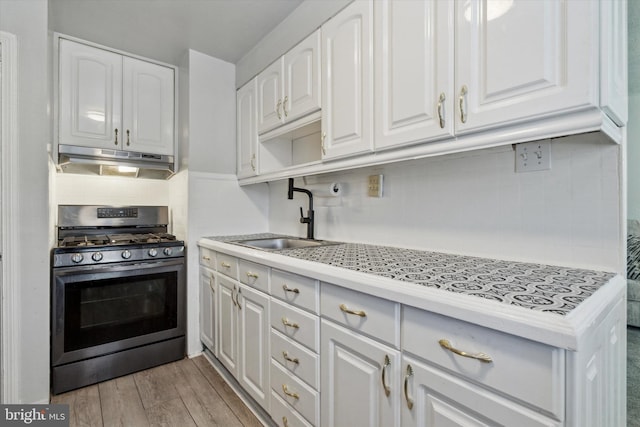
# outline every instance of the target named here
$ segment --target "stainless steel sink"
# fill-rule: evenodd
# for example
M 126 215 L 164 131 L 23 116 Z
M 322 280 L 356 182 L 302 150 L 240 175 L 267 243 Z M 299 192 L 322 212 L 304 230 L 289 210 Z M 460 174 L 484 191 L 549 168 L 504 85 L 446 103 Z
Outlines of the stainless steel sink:
M 269 250 L 274 250 L 293 249 L 323 246 L 339 244 L 339 242 L 335 242 L 318 240 L 313 240 L 297 238 L 266 238 L 262 239 L 254 239 L 242 240 L 231 242 L 232 243 L 253 248 Z

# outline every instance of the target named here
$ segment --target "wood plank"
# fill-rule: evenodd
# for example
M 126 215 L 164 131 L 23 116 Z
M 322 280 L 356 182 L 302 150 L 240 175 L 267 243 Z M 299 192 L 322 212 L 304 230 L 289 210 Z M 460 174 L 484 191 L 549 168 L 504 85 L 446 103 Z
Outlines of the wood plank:
M 129 375 L 98 384 L 102 409 L 104 427 L 119 426 L 132 426 L 141 427 L 148 426 L 149 424 L 133 375 Z
M 61 394 L 51 397 L 51 404 L 65 404 L 69 405 L 69 423 L 70 427 L 102 427 L 103 425 L 101 405 L 98 385 L 94 385 Z
M 174 386 L 174 377 L 168 369 L 168 365 L 162 365 L 154 368 L 138 372 L 132 375 L 136 384 L 142 401 L 143 407 L 147 409 L 160 403 L 178 398 L 179 396 Z
M 196 424 L 190 415 L 181 398 L 177 397 L 177 398 L 159 403 L 151 407 L 146 410 L 148 419 L 151 426 L 165 426 L 188 427 L 196 427 Z
M 177 370 L 176 377 L 181 379 L 176 385 L 179 393 L 194 419 L 197 425 L 201 426 L 242 427 L 243 425 L 235 414 L 202 374 L 194 363 L 190 360 L 185 359 L 174 364 Z
M 262 427 L 262 424 L 226 382 L 218 373 L 204 356 L 199 356 L 191 359 L 200 372 L 207 380 L 238 418 L 243 425 L 247 427 Z

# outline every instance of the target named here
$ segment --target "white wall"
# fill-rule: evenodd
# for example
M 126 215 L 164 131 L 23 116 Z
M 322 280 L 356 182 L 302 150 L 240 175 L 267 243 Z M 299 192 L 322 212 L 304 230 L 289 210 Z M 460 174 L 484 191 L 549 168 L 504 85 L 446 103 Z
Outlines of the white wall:
M 438 157 L 309 178 L 309 182 L 341 182 L 344 186 L 344 196 L 339 199 L 316 199 L 316 238 L 371 243 L 524 261 L 529 261 L 623 272 L 620 243 L 619 146 L 609 142 L 602 142 L 598 134 L 589 134 L 552 141 L 552 170 L 523 173 L 514 173 L 514 152 L 510 146 L 462 154 Z M 287 200 L 287 182 L 283 180 L 270 185 L 270 232 L 305 236 L 305 225 L 299 224 L 299 205 L 306 211 L 307 196 L 297 193 L 293 201 Z M 381 199 L 366 197 L 367 175 L 384 173 L 384 195 Z M 303 186 L 303 179 L 296 179 L 296 186 Z
M 183 106 L 184 131 L 181 145 L 187 169 L 171 180 L 171 204 L 175 213 L 175 228 L 185 236 L 187 248 L 187 329 L 188 354 L 192 355 L 200 352 L 202 348 L 199 338 L 199 263 L 197 241 L 204 236 L 267 231 L 268 192 L 265 185 L 248 188 L 239 187 L 235 174 L 236 167 L 235 116 L 235 66 L 215 58 L 190 50 L 181 67 L 182 72 L 187 73 L 180 89 L 187 98 L 182 100 Z
M 46 148 L 49 138 L 48 92 L 49 72 L 47 28 L 48 0 L 15 1 L 10 0 L 0 0 L 0 29 L 16 35 L 18 48 L 18 155 L 14 160 L 19 176 L 18 182 L 19 218 L 11 218 L 10 221 L 18 220 L 20 241 L 12 254 L 18 258 L 19 270 L 16 274 L 20 283 L 13 284 L 18 292 L 20 303 L 18 323 L 11 328 L 18 328 L 21 340 L 16 351 L 19 359 L 17 401 L 10 403 L 29 402 L 48 402 L 49 394 L 49 273 L 48 160 Z
M 628 56 L 629 118 L 627 129 L 627 152 L 628 166 L 627 170 L 628 178 L 628 219 L 640 220 L 640 120 L 636 120 L 640 113 L 640 2 L 634 1 L 629 1 L 628 6 Z

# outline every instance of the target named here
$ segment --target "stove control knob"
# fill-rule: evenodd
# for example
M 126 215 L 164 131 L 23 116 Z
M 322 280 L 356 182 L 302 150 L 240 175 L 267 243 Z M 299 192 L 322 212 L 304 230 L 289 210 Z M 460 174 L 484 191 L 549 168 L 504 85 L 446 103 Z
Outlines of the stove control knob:
M 92 260 L 96 262 L 98 262 L 102 260 L 103 258 L 103 254 L 100 252 L 96 252 L 92 254 Z
M 79 263 L 83 261 L 83 255 L 79 253 L 76 253 L 71 256 L 72 263 Z
M 125 259 L 129 259 L 131 256 L 131 252 L 128 250 L 124 250 L 121 254 L 122 258 Z
M 165 247 L 163 251 L 164 255 L 169 256 L 173 255 L 172 254 L 172 248 L 168 247 Z
M 148 255 L 151 257 L 156 257 L 158 253 L 157 249 L 153 248 L 151 248 L 150 250 L 149 248 Z

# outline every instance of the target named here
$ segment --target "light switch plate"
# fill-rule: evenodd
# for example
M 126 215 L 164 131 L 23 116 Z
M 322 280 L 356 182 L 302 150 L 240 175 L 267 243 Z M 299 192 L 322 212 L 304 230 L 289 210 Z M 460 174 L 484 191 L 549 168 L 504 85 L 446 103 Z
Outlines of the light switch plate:
M 551 169 L 551 140 L 543 140 L 534 142 L 520 143 L 515 145 L 515 171 L 518 173 L 545 170 Z
M 368 197 L 376 197 L 378 198 L 382 197 L 383 189 L 383 175 L 382 174 L 378 175 L 370 175 L 368 178 Z

